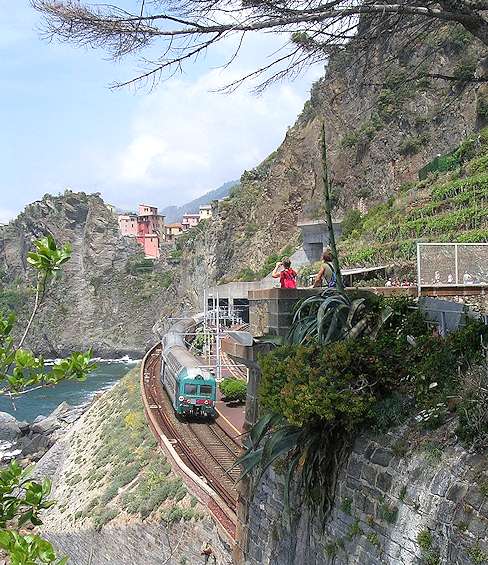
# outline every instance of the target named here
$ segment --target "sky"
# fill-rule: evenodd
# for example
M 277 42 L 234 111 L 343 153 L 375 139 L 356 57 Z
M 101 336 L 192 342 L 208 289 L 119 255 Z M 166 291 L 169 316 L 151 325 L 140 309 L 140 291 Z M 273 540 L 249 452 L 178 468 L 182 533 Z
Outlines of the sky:
M 172 204 L 180 205 L 230 180 L 238 179 L 244 170 L 254 167 L 281 144 L 288 127 L 293 124 L 307 98 L 312 84 L 322 73 L 323 67 L 314 67 L 297 79 L 276 84 L 257 97 L 247 85 L 230 94 L 212 92 L 217 88 L 254 69 L 265 53 L 273 53 L 279 39 L 269 35 L 253 36 L 237 61 L 228 69 L 219 68 L 232 48 L 232 44 L 222 44 L 205 58 L 187 66 L 184 72 L 150 90 L 146 87 L 111 89 L 112 84 L 136 76 L 141 67 L 136 59 L 113 62 L 104 51 L 76 47 L 66 43 L 50 42 L 42 36 L 42 18 L 25 0 L 0 0 L 0 116 L 3 134 L 0 138 L 0 222 L 8 221 L 27 205 L 47 193 L 58 194 L 67 189 L 101 193 L 105 201 L 124 209 L 134 209 L 139 202 L 148 202 L 161 207 Z M 127 5 L 137 5 L 136 0 L 124 0 Z

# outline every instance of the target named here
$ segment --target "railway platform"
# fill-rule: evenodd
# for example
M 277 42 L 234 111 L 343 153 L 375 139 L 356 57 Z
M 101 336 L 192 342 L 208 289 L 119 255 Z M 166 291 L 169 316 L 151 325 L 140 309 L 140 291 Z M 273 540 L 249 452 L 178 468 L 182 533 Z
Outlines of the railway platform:
M 226 404 L 222 399 L 222 394 L 218 390 L 216 409 L 218 413 L 218 417 L 216 418 L 216 422 L 228 435 L 232 437 L 241 444 L 241 434 L 243 433 L 245 416 L 245 404 L 233 405 Z

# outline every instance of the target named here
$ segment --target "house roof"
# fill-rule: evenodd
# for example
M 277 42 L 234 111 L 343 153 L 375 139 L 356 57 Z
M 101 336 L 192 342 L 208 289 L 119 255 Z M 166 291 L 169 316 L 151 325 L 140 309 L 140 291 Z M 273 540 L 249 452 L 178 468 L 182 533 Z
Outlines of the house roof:
M 182 224 L 178 223 L 173 223 L 171 224 L 165 224 L 165 227 L 168 228 L 182 228 Z

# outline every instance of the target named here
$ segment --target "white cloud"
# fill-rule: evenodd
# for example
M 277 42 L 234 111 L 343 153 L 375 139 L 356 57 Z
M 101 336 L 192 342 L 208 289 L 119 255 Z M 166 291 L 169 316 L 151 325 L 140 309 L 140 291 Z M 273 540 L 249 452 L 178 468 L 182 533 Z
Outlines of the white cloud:
M 162 84 L 159 89 L 143 99 L 133 118 L 133 137 L 116 158 L 118 174 L 111 183 L 119 186 L 119 194 L 125 192 L 123 186 L 137 186 L 138 190 L 156 198 L 158 202 L 180 203 L 218 185 L 223 182 L 240 176 L 244 169 L 254 167 L 280 144 L 284 136 L 287 125 L 291 125 L 302 108 L 310 82 L 309 78 L 306 89 L 293 84 L 277 84 L 258 97 L 243 88 L 229 94 L 219 93 L 214 90 L 242 74 L 211 70 L 195 81 L 175 80 Z

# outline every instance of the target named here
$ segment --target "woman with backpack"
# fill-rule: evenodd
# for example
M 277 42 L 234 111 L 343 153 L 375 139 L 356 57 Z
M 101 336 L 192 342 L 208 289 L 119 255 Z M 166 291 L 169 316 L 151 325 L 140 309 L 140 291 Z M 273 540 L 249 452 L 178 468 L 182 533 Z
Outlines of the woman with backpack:
M 291 288 L 296 289 L 297 287 L 296 278 L 297 280 L 297 274 L 291 267 L 291 262 L 289 258 L 283 258 L 283 260 L 276 263 L 275 269 L 273 271 L 271 276 L 274 278 L 279 278 L 280 282 L 281 288 Z M 282 267 L 281 271 L 278 270 Z
M 335 270 L 332 263 L 333 259 L 331 250 L 328 247 L 324 252 L 322 256 L 323 265 L 321 267 L 318 274 L 316 275 L 315 280 L 313 286 L 314 288 L 319 287 L 326 286 L 332 288 L 336 286 L 337 279 Z

